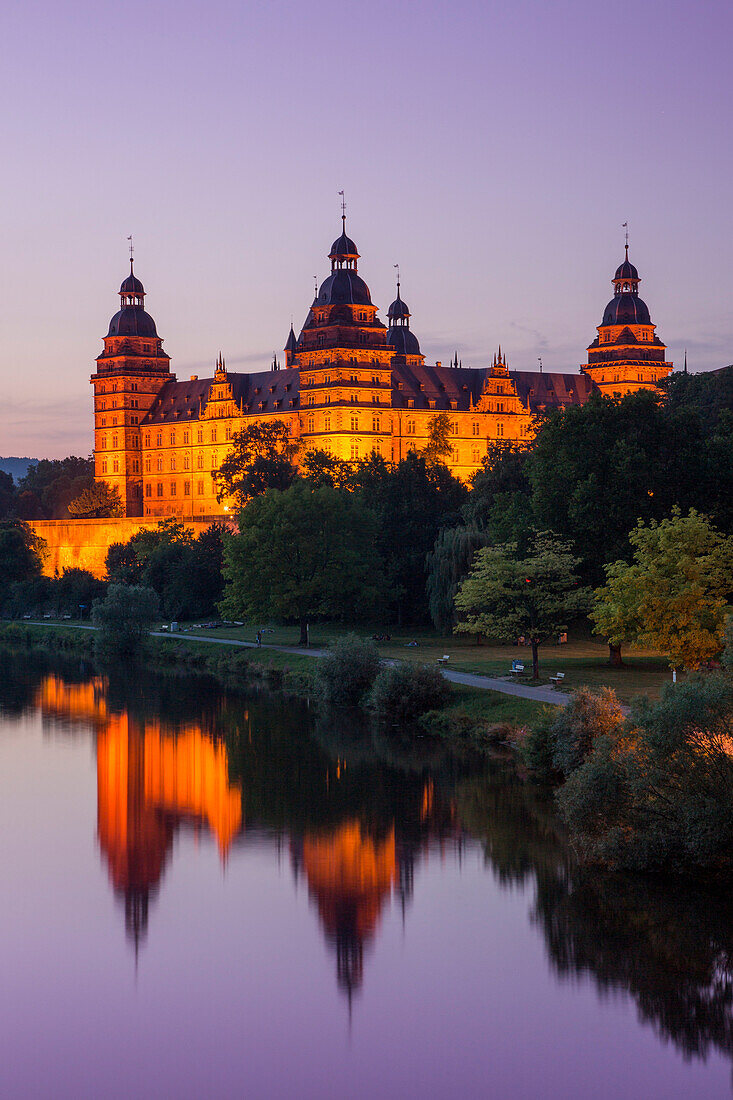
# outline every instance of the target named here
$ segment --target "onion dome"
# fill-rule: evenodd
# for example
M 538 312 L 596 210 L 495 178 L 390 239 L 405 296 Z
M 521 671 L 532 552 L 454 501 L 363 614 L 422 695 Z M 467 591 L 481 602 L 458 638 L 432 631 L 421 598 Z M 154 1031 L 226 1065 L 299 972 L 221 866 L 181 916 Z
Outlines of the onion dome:
M 387 344 L 392 347 L 394 354 L 399 355 L 421 355 L 419 342 L 416 336 L 410 331 L 409 321 L 411 314 L 408 306 L 400 297 L 400 283 L 398 278 L 397 285 L 397 296 L 388 309 L 389 329 L 387 335 Z
M 329 254 L 331 262 L 332 271 L 344 268 L 357 270 L 357 261 L 359 257 L 357 247 L 353 241 L 346 233 L 345 227 L 346 215 L 342 212 L 342 233 L 332 244 Z
M 137 336 L 151 338 L 157 337 L 156 325 L 153 319 L 144 309 L 144 303 L 145 293 L 143 284 L 134 274 L 132 256 L 130 262 L 130 274 L 122 281 L 119 292 L 121 309 L 111 319 L 107 336 Z
M 389 307 L 387 316 L 390 323 L 397 322 L 408 322 L 411 315 L 407 304 L 400 298 L 400 286 L 398 281 L 397 288 L 397 297 Z
M 601 326 L 628 325 L 639 324 L 650 325 L 651 321 L 647 305 L 639 296 L 639 275 L 635 266 L 628 259 L 628 244 L 625 245 L 626 253 L 623 261 L 616 270 L 612 280 L 614 287 L 614 298 L 607 304 Z

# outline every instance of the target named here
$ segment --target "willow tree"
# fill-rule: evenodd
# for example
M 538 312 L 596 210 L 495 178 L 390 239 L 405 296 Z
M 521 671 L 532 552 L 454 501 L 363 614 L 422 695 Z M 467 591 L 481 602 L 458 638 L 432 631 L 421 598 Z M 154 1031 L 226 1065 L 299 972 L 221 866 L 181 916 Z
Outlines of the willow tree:
M 426 586 L 431 617 L 436 629 L 447 634 L 451 632 L 455 623 L 455 597 L 461 583 L 468 573 L 477 550 L 489 544 L 490 534 L 474 525 L 461 527 L 445 528 L 439 534 L 432 551 L 428 553 L 426 559 L 428 574 Z

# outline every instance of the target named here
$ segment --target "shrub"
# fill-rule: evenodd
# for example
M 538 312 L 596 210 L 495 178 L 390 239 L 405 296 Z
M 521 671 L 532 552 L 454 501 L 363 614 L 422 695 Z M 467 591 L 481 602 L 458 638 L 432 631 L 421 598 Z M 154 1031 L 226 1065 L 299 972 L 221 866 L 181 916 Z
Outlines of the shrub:
M 597 736 L 613 735 L 623 722 L 623 714 L 614 691 L 603 687 L 599 696 L 584 686 L 574 694 L 571 700 L 556 717 L 550 728 L 554 745 L 552 762 L 555 769 L 567 776 L 583 763 L 587 757 Z
M 98 638 L 102 651 L 110 655 L 127 655 L 137 650 L 148 633 L 158 613 L 159 604 L 157 595 L 153 589 L 141 586 L 110 584 L 105 598 L 94 601 L 91 617 L 94 625 L 99 631 Z
M 352 633 L 339 639 L 328 654 L 318 662 L 315 677 L 315 688 L 317 696 L 325 703 L 338 706 L 359 705 L 372 686 L 379 671 L 379 656 L 376 646 L 370 641 L 360 639 Z
M 400 663 L 381 670 L 375 680 L 366 704 L 381 718 L 394 723 L 414 721 L 427 712 L 443 708 L 449 701 L 451 694 L 450 686 L 437 668 L 409 663 Z

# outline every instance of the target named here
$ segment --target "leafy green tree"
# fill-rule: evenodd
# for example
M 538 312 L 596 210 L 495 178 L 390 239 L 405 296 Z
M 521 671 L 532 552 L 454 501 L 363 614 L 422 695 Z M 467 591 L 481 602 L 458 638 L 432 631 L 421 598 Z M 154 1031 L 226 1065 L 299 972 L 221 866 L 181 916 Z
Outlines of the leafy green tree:
M 95 481 L 90 487 L 85 489 L 79 496 L 69 502 L 68 507 L 69 515 L 78 518 L 108 518 L 119 517 L 124 514 L 124 509 L 117 486 L 110 486 L 106 481 Z
M 196 538 L 182 522 L 173 518 L 162 521 L 154 528 L 142 528 L 125 544 L 113 544 L 108 551 L 106 561 L 108 578 L 112 583 L 135 584 L 153 588 L 158 595 L 162 611 L 168 618 L 181 619 L 212 613 L 224 589 L 222 572 L 224 528 L 214 523 Z
M 597 590 L 591 616 L 597 629 L 615 645 L 627 644 L 658 649 L 667 656 L 672 667 L 696 668 L 719 655 L 722 649 L 729 594 L 733 588 L 733 537 L 723 537 L 704 516 L 691 509 L 686 517 L 677 508 L 673 508 L 671 516 L 659 522 L 653 520 L 647 525 L 640 522 L 628 537 L 635 554 L 631 565 L 620 560 L 606 567 L 606 584 Z
M 46 542 L 34 533 L 28 524 L 22 521 L 0 522 L 0 586 L 27 579 L 40 575 L 47 552 Z
M 530 484 L 527 475 L 529 449 L 527 445 L 508 441 L 497 441 L 488 444 L 481 468 L 471 478 L 471 490 L 463 510 L 466 523 L 488 531 L 492 542 L 517 541 L 522 547 L 531 535 L 534 522 Z
M 368 698 L 367 704 L 379 718 L 397 724 L 415 721 L 429 711 L 441 709 L 447 705 L 451 695 L 450 685 L 436 667 L 408 662 L 400 662 L 379 671 Z
M 355 463 L 340 458 L 320 449 L 315 449 L 307 452 L 304 456 L 300 468 L 299 475 L 315 489 L 325 484 L 338 489 L 348 489 L 352 487 L 355 469 Z
M 0 470 L 0 520 L 8 519 L 15 511 L 17 497 L 18 496 L 13 477 L 7 472 Z
M 449 635 L 455 624 L 455 596 L 462 581 L 468 573 L 476 551 L 490 542 L 489 533 L 474 526 L 461 526 L 441 529 L 433 549 L 427 556 L 427 593 L 432 621 L 437 630 Z
M 61 460 L 42 460 L 30 466 L 25 476 L 19 483 L 19 514 L 28 519 L 65 518 L 69 502 L 94 484 L 94 464 L 91 458 L 71 456 Z
M 157 593 L 152 589 L 145 586 L 109 584 L 105 597 L 94 602 L 91 615 L 93 625 L 97 628 L 101 651 L 110 655 L 133 655 L 139 650 L 159 613 L 159 603 Z
M 357 614 L 380 604 L 382 588 L 378 557 L 374 550 L 375 525 L 373 516 L 357 496 L 324 486 L 314 490 L 301 479 L 284 491 L 270 490 L 252 500 L 240 513 L 239 534 L 228 538 L 224 550 L 225 594 L 219 606 L 223 616 L 233 619 L 265 617 L 300 623 L 300 644 L 306 644 L 308 621 L 321 617 Z
M 428 463 L 434 464 L 442 461 L 451 454 L 452 448 L 450 439 L 451 433 L 451 418 L 447 412 L 441 412 L 431 418 L 428 425 L 428 441 L 423 451 L 424 456 Z
M 429 463 L 423 453 L 410 452 L 399 464 L 392 466 L 379 456 L 373 455 L 358 466 L 354 476 L 355 490 L 374 514 L 377 523 L 376 544 L 385 569 L 387 595 L 399 623 L 424 623 L 428 616 L 426 588 L 427 576 L 427 555 L 433 548 L 439 532 L 460 522 L 461 510 L 469 491 L 442 463 Z
M 218 486 L 218 501 L 231 496 L 240 508 L 255 497 L 269 489 L 285 490 L 291 484 L 296 475 L 295 457 L 298 451 L 298 442 L 291 436 L 288 424 L 284 421 L 277 419 L 249 425 L 233 436 L 230 449 L 215 476 Z
M 531 643 L 534 680 L 539 678 L 539 647 L 543 642 L 567 628 L 567 621 L 588 608 L 589 592 L 579 587 L 577 572 L 578 563 L 567 544 L 548 531 L 535 534 L 527 554 L 519 557 L 516 544 L 506 544 L 477 550 L 471 572 L 459 589 L 455 603 L 462 616 L 456 628 L 457 632 L 480 633 L 505 642 L 514 641 L 523 634 Z
M 106 591 L 106 583 L 100 580 L 87 570 L 76 568 L 65 568 L 60 577 L 52 579 L 49 596 L 58 614 L 68 614 L 78 617 L 89 616 L 91 607 L 94 601 L 103 597 Z

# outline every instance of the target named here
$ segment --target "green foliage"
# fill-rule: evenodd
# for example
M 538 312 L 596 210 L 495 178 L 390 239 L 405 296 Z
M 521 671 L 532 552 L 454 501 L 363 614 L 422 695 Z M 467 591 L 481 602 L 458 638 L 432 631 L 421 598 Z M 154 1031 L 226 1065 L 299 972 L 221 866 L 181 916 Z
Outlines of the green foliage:
M 341 706 L 358 706 L 366 694 L 370 690 L 379 671 L 379 654 L 373 642 L 362 639 L 353 634 L 348 634 L 339 639 L 325 656 L 318 661 L 315 676 L 316 693 L 325 703 Z
M 394 724 L 408 723 L 416 720 L 429 711 L 439 710 L 446 706 L 451 696 L 451 687 L 436 667 L 403 662 L 382 669 L 378 674 L 368 697 L 367 704 L 379 718 Z
M 355 463 L 337 457 L 321 449 L 315 449 L 307 452 L 303 458 L 299 475 L 315 489 L 325 484 L 338 489 L 347 489 L 352 487 L 355 469 Z
M 441 529 L 433 549 L 427 556 L 428 579 L 426 587 L 432 621 L 437 630 L 449 634 L 455 625 L 455 597 L 461 583 L 470 569 L 476 551 L 490 542 L 489 534 L 475 526 L 462 526 Z
M 252 500 L 240 515 L 239 534 L 227 539 L 224 557 L 225 594 L 219 606 L 223 615 L 231 619 L 272 618 L 300 622 L 302 643 L 306 642 L 306 625 L 312 619 L 347 614 L 351 617 L 379 605 L 382 588 L 378 558 L 374 550 L 375 518 L 356 495 L 323 486 L 314 490 L 300 479 L 282 493 L 273 489 Z
M 19 481 L 17 507 L 19 515 L 26 519 L 65 518 L 68 514 L 68 503 L 94 484 L 94 464 L 92 459 L 71 456 L 61 460 L 41 460 L 28 468 L 27 474 Z
M 482 464 L 482 468 L 473 475 L 471 492 L 464 507 L 463 512 L 467 524 L 487 531 L 491 542 L 517 542 L 523 551 L 532 532 L 534 521 L 530 484 L 526 474 L 529 451 L 528 445 L 507 441 L 489 443 Z
M 69 515 L 76 518 L 110 518 L 119 517 L 124 514 L 124 509 L 117 486 L 110 486 L 106 481 L 95 481 L 91 486 L 83 490 L 79 496 L 69 502 L 68 507 Z
M 390 466 L 382 457 L 373 455 L 358 466 L 354 477 L 355 489 L 376 517 L 376 546 L 384 566 L 387 595 L 399 623 L 419 623 L 427 618 L 426 582 L 427 578 L 426 556 L 433 548 L 439 532 L 460 522 L 460 512 L 468 494 L 466 487 L 441 463 L 429 463 L 423 454 L 411 452 L 398 465 Z
M 577 852 L 584 861 L 615 869 L 681 871 L 730 869 L 733 864 L 733 679 L 717 673 L 706 676 L 693 676 L 680 685 L 668 686 L 658 704 L 641 703 L 627 726 L 619 727 L 613 734 L 597 737 L 585 762 L 572 773 L 556 797 Z
M 125 544 L 113 544 L 108 550 L 106 562 L 109 581 L 119 584 L 137 584 L 153 588 L 158 594 L 163 614 L 170 619 L 192 618 L 212 613 L 223 591 L 223 543 L 227 529 L 213 523 L 196 538 L 183 523 L 175 519 L 160 521 L 155 528 L 142 528 Z
M 234 499 L 238 507 L 243 507 L 246 503 L 269 489 L 285 490 L 296 476 L 295 458 L 299 444 L 292 437 L 287 423 L 278 419 L 249 425 L 235 435 L 225 458 L 215 476 L 218 486 L 218 501 L 230 497 Z
M 501 641 L 514 641 L 523 634 L 532 646 L 534 679 L 538 676 L 538 647 L 550 637 L 567 628 L 567 621 L 587 608 L 589 600 L 589 592 L 578 587 L 577 568 L 578 562 L 566 544 L 548 531 L 534 534 L 527 555 L 519 557 L 516 543 L 483 548 L 477 551 L 471 572 L 461 586 L 456 596 L 455 605 L 461 616 L 455 631 L 482 634 Z
M 599 696 L 586 688 L 581 688 L 573 694 L 571 701 L 556 714 L 550 728 L 553 748 L 552 757 L 552 768 L 567 777 L 581 765 L 589 754 L 597 738 L 604 736 L 616 736 L 625 718 L 615 694 L 610 688 L 603 688 Z
M 108 654 L 130 655 L 137 652 L 159 614 L 159 602 L 157 594 L 152 588 L 136 585 L 109 584 L 105 598 L 94 601 L 91 616 L 92 622 L 99 632 L 98 637 L 101 649 Z
M 428 425 L 428 441 L 423 453 L 427 462 L 433 464 L 441 461 L 451 454 L 452 448 L 450 437 L 451 433 L 451 418 L 447 412 L 441 412 L 431 418 Z
M 28 580 L 40 575 L 47 552 L 45 541 L 34 534 L 33 530 L 23 521 L 0 522 L 0 597 L 10 583 Z
M 4 520 L 9 518 L 14 514 L 17 497 L 17 491 L 13 477 L 5 471 L 0 469 L 0 520 Z
M 696 668 L 719 655 L 722 649 L 728 596 L 733 589 L 733 537 L 724 538 L 705 517 L 692 510 L 685 517 L 674 507 L 670 516 L 659 522 L 652 520 L 648 526 L 640 522 L 628 537 L 635 554 L 631 566 L 620 560 L 606 567 L 606 584 L 597 590 L 591 616 L 597 628 L 614 645 L 629 644 L 657 648 L 668 657 L 672 667 Z

